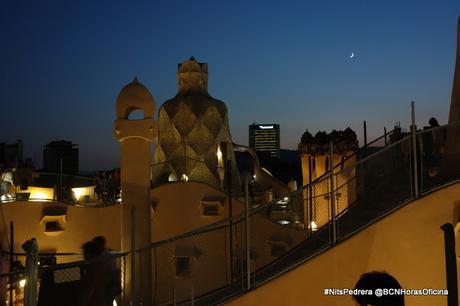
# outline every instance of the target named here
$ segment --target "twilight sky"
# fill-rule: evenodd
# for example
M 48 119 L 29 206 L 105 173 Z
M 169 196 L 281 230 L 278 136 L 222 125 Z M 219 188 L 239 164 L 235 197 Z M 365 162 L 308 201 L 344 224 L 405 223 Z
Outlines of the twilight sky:
M 116 96 L 122 87 L 136 76 L 148 87 L 156 100 L 157 108 L 167 99 L 175 96 L 177 87 L 176 76 L 177 64 L 193 55 L 199 61 L 209 63 L 209 91 L 211 95 L 226 102 L 229 112 L 232 135 L 235 142 L 247 144 L 248 125 L 253 122 L 281 124 L 281 147 L 294 149 L 306 127 L 314 134 L 319 130 L 353 128 L 362 140 L 362 121 L 367 120 L 369 138 L 381 135 L 384 127 L 390 128 L 399 120 L 404 128 L 409 125 L 411 99 L 416 101 L 418 125 L 424 125 L 432 115 L 443 124 L 447 122 L 455 60 L 456 23 L 460 12 L 460 0 L 342 0 L 264 1 L 236 0 L 182 1 L 174 0 L 116 1 L 31 1 L 17 0 L 2 3 L 0 10 L 0 103 L 1 107 L 0 142 L 12 142 L 19 138 L 24 140 L 25 154 L 42 166 L 42 146 L 51 140 L 66 139 L 79 144 L 81 170 L 88 170 L 118 167 L 119 145 L 112 136 Z M 348 58 L 353 51 L 355 58 Z

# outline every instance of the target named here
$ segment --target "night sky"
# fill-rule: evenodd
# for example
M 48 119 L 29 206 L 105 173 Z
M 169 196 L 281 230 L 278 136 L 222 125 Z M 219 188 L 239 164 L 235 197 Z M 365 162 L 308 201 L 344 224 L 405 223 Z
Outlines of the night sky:
M 117 167 L 119 159 L 119 145 L 112 136 L 116 97 L 122 87 L 136 76 L 148 87 L 156 100 L 157 107 L 176 94 L 177 86 L 176 76 L 177 64 L 193 55 L 199 61 L 209 63 L 209 93 L 227 103 L 233 140 L 238 143 L 247 144 L 248 125 L 253 122 L 281 124 L 281 147 L 295 149 L 306 127 L 313 133 L 323 130 L 354 128 L 362 140 L 362 121 L 367 119 L 369 139 L 382 134 L 384 126 L 391 128 L 399 120 L 404 128 L 409 125 L 411 99 L 416 101 L 418 125 L 425 125 L 432 115 L 443 124 L 447 122 L 455 60 L 456 20 L 460 14 L 460 1 L 454 0 L 266 1 L 157 1 L 29 1 L 15 0 L 2 3 L 0 10 L 0 68 L 1 142 L 13 142 L 19 138 L 24 140 L 26 158 L 30 156 L 41 167 L 43 145 L 52 140 L 65 139 L 79 144 L 81 170 L 90 170 Z

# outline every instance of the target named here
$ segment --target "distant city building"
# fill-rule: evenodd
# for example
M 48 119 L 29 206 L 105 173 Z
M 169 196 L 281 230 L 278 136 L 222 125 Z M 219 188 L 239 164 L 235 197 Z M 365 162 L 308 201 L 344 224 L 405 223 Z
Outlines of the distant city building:
M 0 143 L 0 164 L 7 167 L 16 167 L 23 162 L 23 144 L 22 140 L 17 140 L 17 142 L 12 144 Z
M 258 153 L 268 154 L 271 157 L 276 158 L 280 158 L 280 128 L 279 124 L 258 124 L 254 123 L 249 126 L 249 145 L 252 149 Z
M 44 149 L 43 154 L 44 168 L 43 170 L 47 172 L 58 173 L 61 171 L 61 160 L 62 162 L 62 172 L 66 174 L 77 174 L 79 170 L 79 151 L 76 144 L 74 144 L 70 141 L 61 140 L 59 141 L 53 141 L 47 144 Z

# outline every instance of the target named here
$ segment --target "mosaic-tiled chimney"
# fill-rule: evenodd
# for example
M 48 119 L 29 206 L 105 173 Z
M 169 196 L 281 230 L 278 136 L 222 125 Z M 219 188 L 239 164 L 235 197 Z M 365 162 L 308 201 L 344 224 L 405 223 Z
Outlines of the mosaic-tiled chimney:
M 154 186 L 170 181 L 191 180 L 206 183 L 221 189 L 226 189 L 227 185 L 228 174 L 231 173 L 231 180 L 232 186 L 239 186 L 239 179 L 236 167 L 228 121 L 228 113 L 225 103 L 210 96 L 207 91 L 208 73 L 208 67 L 206 63 L 199 63 L 193 57 L 179 65 L 177 74 L 178 82 L 178 92 L 175 97 L 165 102 L 159 110 L 158 129 L 158 144 L 155 150 L 152 172 L 152 181 Z

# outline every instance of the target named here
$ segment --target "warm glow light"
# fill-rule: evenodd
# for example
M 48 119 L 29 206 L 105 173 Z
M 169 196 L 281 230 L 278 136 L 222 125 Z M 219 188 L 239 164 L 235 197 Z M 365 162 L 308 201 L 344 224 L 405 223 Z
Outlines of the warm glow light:
M 52 198 L 46 197 L 48 196 L 44 193 L 40 192 L 34 192 L 36 193 L 32 193 L 34 194 L 30 196 L 30 200 L 34 201 L 35 199 L 35 201 L 40 200 L 47 200 Z
M 23 279 L 19 281 L 19 284 L 20 288 L 24 288 L 26 284 L 26 279 Z
M 282 225 L 286 225 L 292 223 L 288 220 L 279 220 L 278 223 Z
M 79 201 L 81 199 L 84 194 L 83 190 L 81 189 L 83 188 L 72 188 L 72 190 L 74 194 L 76 201 Z
M 83 201 L 86 195 L 87 196 L 91 197 L 92 194 L 94 194 L 94 190 L 95 186 L 90 186 L 86 187 L 80 187 L 72 188 L 72 192 L 74 193 L 75 199 L 78 202 Z
M 316 231 L 317 229 L 317 225 L 315 221 L 311 221 L 310 224 L 310 228 L 312 231 Z
M 220 144 L 219 145 L 218 143 L 216 152 L 217 160 L 217 167 L 220 169 L 217 171 L 221 171 L 219 173 L 221 181 L 223 181 L 224 175 L 224 170 L 223 172 L 224 164 L 223 155 Z
M 53 200 L 54 193 L 54 189 L 53 188 L 39 187 L 29 186 L 29 188 L 23 192 L 28 192 L 30 193 L 29 200 L 32 201 L 49 201 Z
M 117 301 L 115 300 L 113 300 L 113 306 L 118 306 Z
M 177 181 L 177 177 L 175 173 L 171 173 L 168 177 L 168 181 L 170 182 Z
M 182 174 L 181 179 L 183 181 L 187 182 L 188 180 L 188 176 L 186 174 Z
M 276 202 L 276 204 L 280 205 L 284 205 L 283 206 L 287 204 L 288 204 L 289 200 L 289 199 L 288 197 L 284 197 L 283 199 Z

